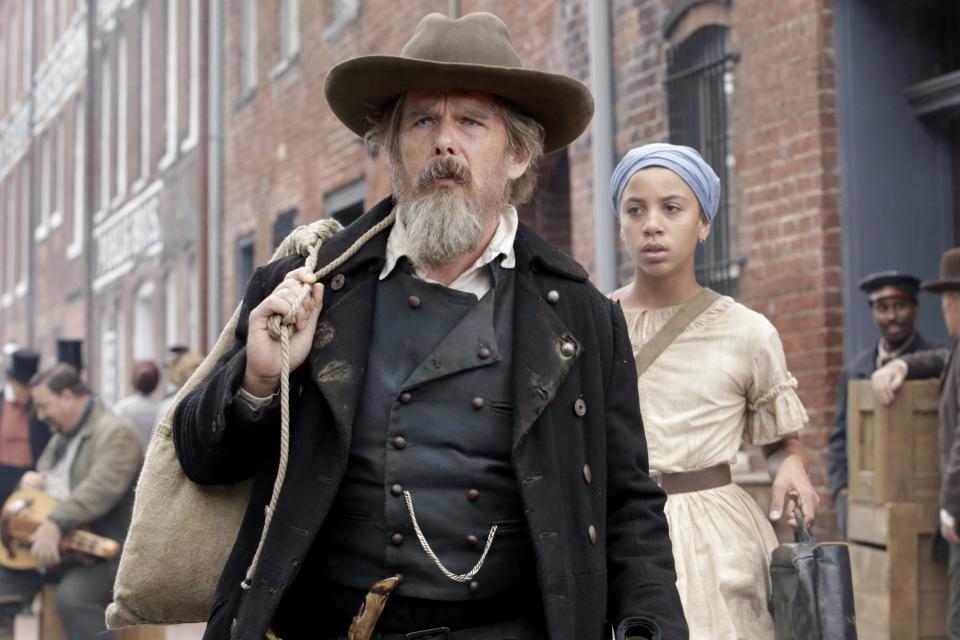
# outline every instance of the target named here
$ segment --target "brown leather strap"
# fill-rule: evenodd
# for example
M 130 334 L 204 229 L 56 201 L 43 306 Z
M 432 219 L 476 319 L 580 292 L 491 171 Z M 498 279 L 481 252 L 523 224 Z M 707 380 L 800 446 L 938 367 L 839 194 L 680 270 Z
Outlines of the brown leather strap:
M 730 464 L 721 464 L 703 469 L 691 471 L 662 473 L 657 471 L 651 471 L 650 476 L 669 494 L 675 494 L 706 490 L 721 487 L 732 483 Z
M 708 288 L 703 288 L 699 293 L 681 307 L 641 349 L 635 356 L 635 363 L 638 377 L 642 376 L 645 371 L 656 359 L 683 331 L 689 324 L 703 313 L 721 295 Z

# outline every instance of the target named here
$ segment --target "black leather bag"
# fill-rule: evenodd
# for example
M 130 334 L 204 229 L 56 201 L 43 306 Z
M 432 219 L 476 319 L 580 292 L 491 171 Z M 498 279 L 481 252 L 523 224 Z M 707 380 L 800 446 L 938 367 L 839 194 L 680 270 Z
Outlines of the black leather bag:
M 774 619 L 776 640 L 856 640 L 857 634 L 849 551 L 846 543 L 818 543 L 810 535 L 805 525 L 802 513 L 798 509 L 795 513 L 799 525 L 795 542 L 782 544 L 773 551 L 771 562 L 771 574 L 773 591 L 771 609 Z

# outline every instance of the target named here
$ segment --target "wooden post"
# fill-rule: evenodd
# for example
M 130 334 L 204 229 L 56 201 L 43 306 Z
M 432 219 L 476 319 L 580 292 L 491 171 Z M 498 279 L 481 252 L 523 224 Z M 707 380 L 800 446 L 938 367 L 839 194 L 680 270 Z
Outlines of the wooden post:
M 848 532 L 859 637 L 881 640 L 946 640 L 946 611 L 948 591 L 946 564 L 932 560 L 932 539 L 938 524 L 939 461 L 937 408 L 938 384 L 936 380 L 906 382 L 892 406 L 884 407 L 875 402 L 870 381 L 851 381 L 848 391 L 848 424 L 849 494 Z

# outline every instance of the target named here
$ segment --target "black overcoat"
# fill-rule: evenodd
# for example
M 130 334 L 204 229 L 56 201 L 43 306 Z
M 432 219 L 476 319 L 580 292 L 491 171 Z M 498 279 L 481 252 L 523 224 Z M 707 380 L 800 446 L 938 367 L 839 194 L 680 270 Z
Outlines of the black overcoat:
M 608 640 L 607 620 L 616 625 L 636 615 L 654 620 L 668 640 L 688 637 L 675 580 L 674 563 L 664 513 L 665 494 L 650 478 L 632 351 L 621 310 L 594 288 L 580 265 L 521 225 L 515 244 L 517 263 L 512 376 L 515 402 L 512 461 L 534 546 L 549 637 L 553 640 Z M 307 363 L 291 374 L 291 452 L 285 483 L 251 589 L 242 591 L 240 584 L 258 542 L 277 467 L 279 413 L 276 402 L 255 412 L 234 396 L 244 377 L 247 316 L 303 258 L 286 258 L 255 270 L 247 290 L 237 330 L 237 346 L 223 357 L 214 375 L 179 406 L 174 423 L 175 447 L 186 474 L 197 483 L 224 484 L 254 476 L 253 496 L 215 594 L 205 638 L 234 638 L 261 640 L 285 591 L 293 581 L 334 500 L 348 457 L 352 425 L 369 348 L 378 275 L 383 265 L 388 231 L 383 231 L 325 281 L 324 306 Z M 385 200 L 323 246 L 318 265 L 326 265 L 391 211 L 391 200 Z

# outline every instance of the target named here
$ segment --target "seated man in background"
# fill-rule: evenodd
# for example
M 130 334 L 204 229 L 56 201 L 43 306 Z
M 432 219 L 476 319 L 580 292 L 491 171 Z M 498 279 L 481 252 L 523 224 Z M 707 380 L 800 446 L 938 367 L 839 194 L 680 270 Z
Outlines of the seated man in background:
M 26 603 L 44 583 L 58 582 L 57 601 L 58 612 L 68 637 L 72 640 L 87 640 L 110 637 L 104 625 L 104 611 L 109 602 L 119 556 L 107 560 L 86 555 L 82 563 L 73 563 L 61 555 L 61 538 L 82 524 L 98 535 L 122 543 L 129 525 L 133 501 L 133 483 L 143 462 L 143 449 L 137 432 L 129 422 L 110 413 L 91 395 L 73 366 L 61 363 L 35 375 L 31 382 L 31 394 L 38 418 L 46 422 L 54 434 L 37 463 L 37 471 L 24 473 L 20 488 L 39 490 L 53 498 L 56 504 L 46 513 L 29 539 L 29 554 L 37 571 L 0 569 L 0 602 L 16 601 L 18 595 Z M 7 609 L 0 617 L 0 640 L 13 639 L 12 621 L 15 609 Z
M 830 490 L 836 508 L 838 528 L 843 538 L 847 538 L 847 496 L 848 474 L 847 441 L 847 387 L 850 380 L 870 378 L 874 371 L 900 355 L 930 349 L 936 346 L 926 341 L 915 329 L 918 307 L 919 279 L 907 273 L 891 270 L 868 275 L 859 284 L 860 289 L 867 294 L 872 314 L 881 338 L 871 347 L 861 352 L 845 366 L 840 383 L 835 427 L 829 438 L 828 477 Z

